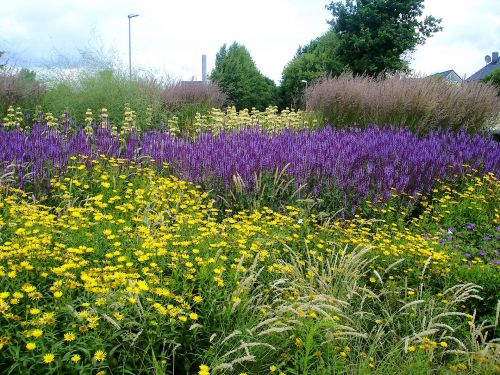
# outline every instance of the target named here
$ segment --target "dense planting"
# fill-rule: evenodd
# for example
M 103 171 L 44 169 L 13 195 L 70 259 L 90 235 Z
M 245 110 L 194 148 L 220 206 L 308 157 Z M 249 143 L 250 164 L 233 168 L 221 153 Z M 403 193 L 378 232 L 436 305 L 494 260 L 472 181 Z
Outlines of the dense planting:
M 96 128 L 94 137 L 90 137 L 79 128 L 65 127 L 61 132 L 44 125 L 36 125 L 30 130 L 0 130 L 0 153 L 4 179 L 12 178 L 22 187 L 28 182 L 33 183 L 36 190 L 47 189 L 49 175 L 65 169 L 71 156 L 82 155 L 93 157 L 101 154 L 138 161 L 151 157 L 158 168 L 165 168 L 178 177 L 214 190 L 222 196 L 235 187 L 245 191 L 255 191 L 258 175 L 284 170 L 283 175 L 293 180 L 292 191 L 301 188 L 299 197 L 317 196 L 327 192 L 338 192 L 339 208 L 352 210 L 366 199 L 386 201 L 394 191 L 411 195 L 428 192 L 436 179 L 454 180 L 471 170 L 500 174 L 500 150 L 495 142 L 479 135 L 471 136 L 464 133 L 439 132 L 420 138 L 405 130 L 383 129 L 376 128 L 337 130 L 330 128 L 314 131 L 287 130 L 271 133 L 249 128 L 242 131 L 217 134 L 203 133 L 193 140 L 177 137 L 166 131 L 151 131 L 138 134 L 133 131 L 120 137 L 106 128 Z
M 303 113 L 287 112 L 278 115 L 273 107 L 263 112 L 212 111 L 210 118 L 200 116 L 197 130 L 182 134 L 175 128 L 141 131 L 131 111 L 119 128 L 110 125 L 103 110 L 96 124 L 90 110 L 85 128 L 76 127 L 67 117 L 61 121 L 49 116 L 44 123 L 19 123 L 15 111 L 0 129 L 0 368 L 12 373 L 53 373 L 260 374 L 403 373 L 456 372 L 490 374 L 500 371 L 498 314 L 500 291 L 500 147 L 492 139 L 463 132 L 438 131 L 420 137 L 404 129 L 379 128 L 311 129 Z
M 438 241 L 439 231 L 422 236 L 424 230 L 437 229 L 458 212 L 453 203 L 449 213 L 441 212 L 441 194 L 464 195 L 466 203 L 478 208 L 477 231 L 499 223 L 498 209 L 491 203 L 499 194 L 499 182 L 492 176 L 474 180 L 460 189 L 444 187 L 436 192 L 436 201 L 429 204 L 423 215 L 408 228 L 398 228 L 394 219 L 376 223 L 362 219 L 325 226 L 289 205 L 282 214 L 268 209 L 231 213 L 222 218 L 203 191 L 175 178 L 157 176 L 151 169 L 138 167 L 119 159 L 90 160 L 73 158 L 66 174 L 52 179 L 51 196 L 34 204 L 31 197 L 18 189 L 4 189 L 1 205 L 2 244 L 0 248 L 0 303 L 2 326 L 0 361 L 4 369 L 34 373 L 89 371 L 179 373 L 312 373 L 351 372 L 403 368 L 411 374 L 412 368 L 429 369 L 445 365 L 449 369 L 486 371 L 495 369 L 497 346 L 477 336 L 486 329 L 467 307 L 482 295 L 479 287 L 466 282 L 459 285 L 461 268 L 498 275 L 497 257 L 462 265 L 451 248 Z M 477 200 L 468 187 L 476 189 L 484 198 Z M 398 353 L 398 362 L 387 357 Z

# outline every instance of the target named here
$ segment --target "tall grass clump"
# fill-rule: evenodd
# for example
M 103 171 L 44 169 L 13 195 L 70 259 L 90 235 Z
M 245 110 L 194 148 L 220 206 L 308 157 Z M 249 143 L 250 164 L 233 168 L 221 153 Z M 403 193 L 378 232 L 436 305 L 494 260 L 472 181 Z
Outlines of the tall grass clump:
M 455 129 L 464 128 L 470 131 L 479 131 L 487 129 L 497 117 L 500 109 L 500 101 L 493 86 L 478 82 L 470 82 L 462 84 L 454 84 L 430 78 L 406 77 L 398 76 L 386 79 L 379 79 L 366 76 L 356 76 L 346 73 L 338 77 L 324 79 L 309 88 L 306 93 L 308 109 L 315 111 L 327 122 L 339 126 L 346 126 L 355 123 L 363 127 L 370 123 L 391 124 L 395 126 L 406 126 L 418 133 L 425 133 L 432 129 Z
M 214 108 L 221 108 L 227 100 L 227 95 L 221 91 L 216 84 L 208 82 L 175 82 L 164 87 L 162 94 L 162 101 L 165 108 L 168 112 L 176 115 L 178 119 L 178 123 L 181 128 L 187 128 L 193 125 L 196 121 L 197 114 L 208 113 Z
M 0 70 L 0 115 L 5 115 L 9 106 L 21 106 L 25 108 L 29 108 L 34 107 L 44 93 L 44 87 L 42 83 L 36 79 L 36 75 L 35 72 L 25 69 L 17 69 L 11 66 L 3 66 Z

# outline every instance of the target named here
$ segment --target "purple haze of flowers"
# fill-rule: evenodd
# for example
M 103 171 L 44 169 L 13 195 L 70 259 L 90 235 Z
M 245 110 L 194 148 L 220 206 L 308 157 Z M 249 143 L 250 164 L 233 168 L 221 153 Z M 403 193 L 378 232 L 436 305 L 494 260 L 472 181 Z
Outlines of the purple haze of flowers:
M 124 143 L 105 129 L 96 129 L 93 137 L 88 139 L 80 128 L 68 128 L 58 132 L 36 124 L 32 130 L 26 131 L 0 129 L 0 171 L 2 176 L 11 171 L 15 171 L 17 181 L 22 186 L 27 176 L 39 186 L 46 186 L 48 176 L 65 169 L 71 156 L 80 154 L 95 157 L 100 154 L 135 159 L 147 156 L 153 158 L 160 169 L 167 162 L 172 173 L 179 177 L 210 188 L 228 189 L 232 186 L 234 174 L 239 174 L 247 186 L 251 188 L 255 173 L 270 172 L 287 167 L 286 172 L 295 179 L 296 184 L 306 184 L 308 190 L 314 194 L 334 186 L 342 191 L 345 197 L 348 192 L 357 203 L 364 199 L 388 199 L 394 190 L 412 195 L 429 191 L 437 179 L 451 179 L 475 169 L 500 175 L 500 147 L 494 140 L 478 135 L 469 135 L 465 133 L 433 132 L 420 139 L 408 130 L 371 127 L 364 129 L 337 129 L 329 127 L 320 130 L 284 131 L 272 134 L 256 128 L 251 128 L 215 135 L 203 133 L 194 140 L 174 137 L 165 130 L 152 130 L 139 135 L 132 134 Z

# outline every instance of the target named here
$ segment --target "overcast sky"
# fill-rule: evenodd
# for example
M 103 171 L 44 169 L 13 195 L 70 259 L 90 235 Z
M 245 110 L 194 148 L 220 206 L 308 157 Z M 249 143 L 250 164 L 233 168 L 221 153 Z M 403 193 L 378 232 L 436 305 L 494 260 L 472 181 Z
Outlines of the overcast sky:
M 78 59 L 80 50 L 103 51 L 105 55 L 115 57 L 124 67 L 128 67 L 128 13 L 138 13 L 139 17 L 132 19 L 132 66 L 183 79 L 201 79 L 201 54 L 207 54 L 208 72 L 213 68 L 216 54 L 222 44 L 235 41 L 246 46 L 261 72 L 278 83 L 284 66 L 292 59 L 299 45 L 303 45 L 328 30 L 327 20 L 332 16 L 325 8 L 329 0 L 210 0 L 157 1 L 153 0 L 11 0 L 2 2 L 0 9 L 0 50 L 6 50 L 9 61 L 19 66 L 34 67 L 38 66 L 63 65 Z M 461 76 L 472 74 L 484 65 L 484 56 L 500 49 L 500 0 L 426 0 L 426 13 L 442 19 L 443 31 L 432 37 L 413 54 L 412 68 L 421 73 L 427 74 L 453 69 Z

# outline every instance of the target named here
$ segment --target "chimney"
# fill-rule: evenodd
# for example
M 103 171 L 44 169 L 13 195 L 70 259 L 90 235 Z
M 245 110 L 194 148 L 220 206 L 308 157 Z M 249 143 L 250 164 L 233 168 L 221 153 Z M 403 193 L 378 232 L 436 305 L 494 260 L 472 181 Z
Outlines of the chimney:
M 492 52 L 492 64 L 494 64 L 498 62 L 499 60 L 499 52 Z
M 206 59 L 206 55 L 204 54 L 202 54 L 202 81 L 205 82 L 207 81 L 207 76 Z

